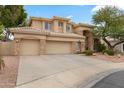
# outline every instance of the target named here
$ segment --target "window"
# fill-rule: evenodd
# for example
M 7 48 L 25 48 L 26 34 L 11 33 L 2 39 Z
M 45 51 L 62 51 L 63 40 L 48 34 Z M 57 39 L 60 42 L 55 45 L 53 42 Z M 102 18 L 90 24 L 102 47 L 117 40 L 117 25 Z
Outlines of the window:
M 71 32 L 71 26 L 69 25 L 66 26 L 66 31 L 69 32 Z
M 61 22 L 58 23 L 59 27 L 63 28 L 61 27 L 63 27 L 63 23 Z
M 47 30 L 51 30 L 51 23 L 47 22 L 45 22 L 45 29 Z

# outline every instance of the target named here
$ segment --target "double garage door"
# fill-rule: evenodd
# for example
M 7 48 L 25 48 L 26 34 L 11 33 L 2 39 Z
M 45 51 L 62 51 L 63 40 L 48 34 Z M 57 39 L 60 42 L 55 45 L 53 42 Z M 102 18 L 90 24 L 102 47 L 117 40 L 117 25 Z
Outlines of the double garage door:
M 48 41 L 46 45 L 46 54 L 70 54 L 71 52 L 71 43 L 69 42 L 56 42 Z
M 46 53 L 44 54 L 70 54 L 71 52 L 71 42 L 63 42 L 51 41 L 47 41 L 46 44 L 45 51 Z M 28 39 L 25 39 L 21 41 L 20 50 L 20 55 L 40 55 L 40 41 L 38 40 L 34 40 L 30 39 L 32 40 Z

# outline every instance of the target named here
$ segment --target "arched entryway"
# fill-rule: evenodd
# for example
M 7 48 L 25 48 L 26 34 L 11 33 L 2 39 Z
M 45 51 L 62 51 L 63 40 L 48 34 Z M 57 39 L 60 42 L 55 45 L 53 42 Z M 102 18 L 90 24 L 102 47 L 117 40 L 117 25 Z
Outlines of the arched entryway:
M 98 45 L 101 44 L 100 39 L 98 38 L 94 38 L 94 49 L 93 47 L 94 51 L 98 52 Z
M 94 42 L 92 33 L 88 30 L 83 30 L 83 36 L 85 36 L 85 50 L 93 50 Z

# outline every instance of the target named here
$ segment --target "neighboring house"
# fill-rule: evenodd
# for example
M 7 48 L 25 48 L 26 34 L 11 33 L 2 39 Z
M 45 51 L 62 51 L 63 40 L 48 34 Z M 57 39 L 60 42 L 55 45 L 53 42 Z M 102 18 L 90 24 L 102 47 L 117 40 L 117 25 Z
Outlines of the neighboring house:
M 122 44 L 117 44 L 119 45 L 115 46 L 114 50 L 119 53 L 123 53 L 124 55 L 124 43 L 120 43 Z M 113 45 L 118 42 L 118 40 L 108 37 L 107 40 Z M 101 39 L 99 39 L 101 43 L 104 43 L 107 47 L 107 44 Z
M 29 26 L 27 27 L 21 27 L 13 28 L 9 28 L 10 32 L 14 35 L 14 55 L 33 55 L 52 54 L 73 54 L 78 52 L 82 52 L 87 49 L 93 50 L 94 42 L 93 35 L 92 37 L 92 32 L 93 26 L 91 25 L 81 23 L 77 24 L 76 24 L 69 19 L 67 18 L 63 18 L 55 16 L 54 17 L 50 19 L 46 18 L 32 17 L 30 19 Z

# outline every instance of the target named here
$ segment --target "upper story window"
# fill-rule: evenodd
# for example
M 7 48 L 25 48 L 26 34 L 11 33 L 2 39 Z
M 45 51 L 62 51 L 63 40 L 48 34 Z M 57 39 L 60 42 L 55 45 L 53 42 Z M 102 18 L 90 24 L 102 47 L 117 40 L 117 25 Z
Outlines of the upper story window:
M 66 26 L 66 31 L 69 32 L 71 32 L 71 26 L 69 25 Z
M 59 21 L 58 26 L 62 28 L 63 27 L 63 23 L 61 21 L 60 23 Z
M 47 30 L 51 30 L 52 26 L 51 27 L 52 24 L 48 22 L 45 22 L 45 29 Z

